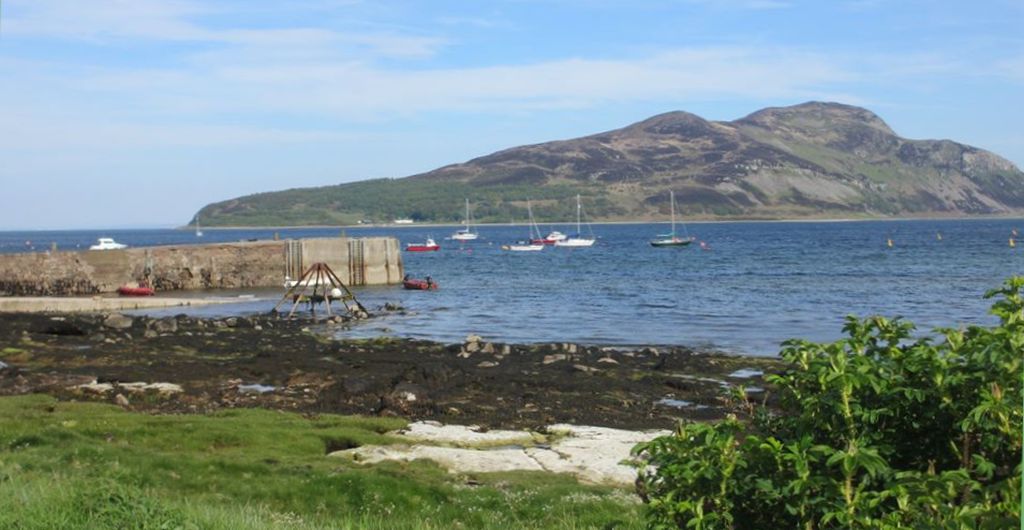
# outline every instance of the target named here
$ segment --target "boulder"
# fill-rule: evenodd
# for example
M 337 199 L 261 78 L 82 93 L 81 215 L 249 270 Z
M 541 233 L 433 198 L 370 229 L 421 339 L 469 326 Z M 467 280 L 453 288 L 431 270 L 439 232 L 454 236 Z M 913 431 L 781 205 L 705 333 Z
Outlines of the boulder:
M 127 329 L 132 327 L 133 322 L 133 318 L 129 316 L 117 313 L 113 313 L 105 317 L 102 324 L 106 327 L 114 329 Z
M 177 331 L 178 327 L 178 321 L 173 318 L 166 318 L 155 321 L 153 324 L 153 328 L 156 332 L 161 333 L 173 333 Z

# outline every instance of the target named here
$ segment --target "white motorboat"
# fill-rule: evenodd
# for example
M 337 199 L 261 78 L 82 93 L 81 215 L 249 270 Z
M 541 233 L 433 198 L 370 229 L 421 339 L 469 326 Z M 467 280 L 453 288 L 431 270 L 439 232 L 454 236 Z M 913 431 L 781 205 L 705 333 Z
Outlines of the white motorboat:
M 89 247 L 90 250 L 106 250 L 125 249 L 128 245 L 123 244 L 115 242 L 113 238 L 98 238 L 98 243 Z

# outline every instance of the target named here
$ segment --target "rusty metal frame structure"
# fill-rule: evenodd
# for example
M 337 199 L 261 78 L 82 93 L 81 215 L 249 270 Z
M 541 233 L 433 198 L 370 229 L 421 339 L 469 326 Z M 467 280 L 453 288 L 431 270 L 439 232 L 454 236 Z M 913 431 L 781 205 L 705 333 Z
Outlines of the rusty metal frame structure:
M 290 298 L 294 301 L 288 314 L 288 319 L 293 317 L 299 304 L 305 300 L 309 302 L 311 313 L 315 316 L 317 303 L 320 299 L 325 303 L 327 316 L 332 316 L 330 291 L 334 288 L 340 289 L 344 293 L 340 299 L 347 311 L 355 317 L 358 312 L 369 314 L 349 289 L 326 263 L 318 262 L 312 264 L 300 277 L 297 282 L 288 289 L 283 297 L 274 307 L 272 312 L 277 312 L 278 308 Z M 312 287 L 312 292 L 307 295 L 306 290 Z M 352 301 L 355 305 L 350 305 L 347 301 Z

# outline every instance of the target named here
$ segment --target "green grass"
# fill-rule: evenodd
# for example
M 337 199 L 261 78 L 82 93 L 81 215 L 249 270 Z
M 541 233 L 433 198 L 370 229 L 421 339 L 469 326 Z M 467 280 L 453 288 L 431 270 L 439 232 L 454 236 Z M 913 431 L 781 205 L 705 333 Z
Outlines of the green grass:
M 404 425 L 404 420 L 325 415 L 310 419 L 295 414 L 254 409 L 234 410 L 208 415 L 151 415 L 127 412 L 113 406 L 90 403 L 65 403 L 39 395 L 0 398 L 0 528 L 26 529 L 95 528 L 312 528 L 559 528 L 640 527 L 640 507 L 628 491 L 580 485 L 568 477 L 534 473 L 494 474 L 468 477 L 450 474 L 430 462 L 392 463 L 360 468 L 344 459 L 325 457 L 329 448 L 395 442 L 384 433 Z

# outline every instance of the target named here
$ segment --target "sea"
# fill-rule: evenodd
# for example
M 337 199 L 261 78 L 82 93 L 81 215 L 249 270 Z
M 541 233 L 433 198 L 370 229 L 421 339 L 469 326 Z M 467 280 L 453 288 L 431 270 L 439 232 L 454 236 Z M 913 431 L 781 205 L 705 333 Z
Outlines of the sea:
M 500 246 L 528 236 L 527 225 L 485 225 L 476 227 L 481 239 L 463 243 L 447 239 L 456 227 L 427 226 L 269 229 L 206 229 L 202 238 L 187 230 L 153 229 L 0 232 L 0 253 L 35 251 L 85 249 L 103 236 L 131 246 L 176 245 L 280 238 L 394 236 L 404 244 L 432 237 L 442 246 L 438 252 L 401 253 L 406 272 L 415 277 L 431 276 L 441 287 L 436 291 L 407 291 L 398 286 L 354 287 L 357 298 L 370 310 L 391 303 L 405 308 L 335 331 L 337 338 L 408 337 L 455 343 L 474 333 L 490 341 L 516 343 L 567 342 L 624 347 L 647 346 L 688 346 L 699 350 L 763 356 L 777 355 L 784 340 L 798 338 L 820 342 L 840 339 L 846 315 L 901 317 L 916 324 L 920 336 L 930 334 L 934 328 L 995 323 L 983 294 L 1013 275 L 1024 275 L 1024 244 L 1009 245 L 1013 232 L 1024 232 L 1024 219 L 974 219 L 966 220 L 914 220 L 687 223 L 685 231 L 705 244 L 679 248 L 653 248 L 648 241 L 668 229 L 667 224 L 589 224 L 598 241 L 592 248 L 546 248 L 540 252 L 508 252 Z M 148 312 L 157 315 L 185 312 L 205 316 L 245 315 L 269 311 L 281 298 L 284 288 L 201 292 L 188 295 L 238 297 L 239 303 Z M 575 231 L 570 225 L 541 225 L 541 230 Z

